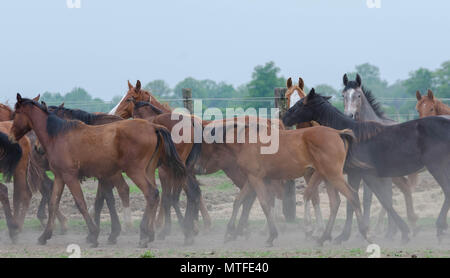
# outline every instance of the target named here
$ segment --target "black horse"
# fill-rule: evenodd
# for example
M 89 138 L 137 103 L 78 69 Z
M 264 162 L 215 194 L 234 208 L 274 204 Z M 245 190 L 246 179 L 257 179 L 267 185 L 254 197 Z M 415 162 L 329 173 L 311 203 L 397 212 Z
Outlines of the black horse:
M 392 200 L 386 195 L 387 185 L 378 181 L 378 177 L 397 177 L 414 173 L 426 167 L 441 187 L 445 195 L 445 200 L 436 223 L 438 240 L 441 240 L 447 226 L 447 214 L 450 207 L 450 116 L 435 116 L 418 119 L 399 124 L 387 126 L 374 122 L 357 122 L 343 114 L 328 102 L 329 97 L 325 97 L 318 94 L 312 89 L 308 96 L 298 102 L 286 112 L 283 118 L 283 123 L 287 126 L 303 122 L 315 121 L 323 125 L 338 129 L 353 129 L 359 143 L 353 145 L 345 169 L 349 177 L 349 183 L 356 188 L 360 185 L 354 182 L 359 176 L 363 178 L 401 230 L 403 242 L 409 240 L 409 229 L 407 225 L 394 209 L 392 205 Z M 353 215 L 351 209 L 347 208 L 347 219 Z

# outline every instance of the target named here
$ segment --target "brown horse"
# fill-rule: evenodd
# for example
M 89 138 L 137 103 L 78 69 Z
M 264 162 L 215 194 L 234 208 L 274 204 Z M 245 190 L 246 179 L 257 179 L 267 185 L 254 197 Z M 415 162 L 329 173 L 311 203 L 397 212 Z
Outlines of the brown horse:
M 95 114 L 86 112 L 78 109 L 69 109 L 64 107 L 64 103 L 59 106 L 52 106 L 48 107 L 49 112 L 54 114 L 61 118 L 69 120 L 79 120 L 88 125 L 101 125 L 123 120 L 123 119 L 117 116 L 100 113 Z M 98 226 L 100 223 L 100 213 L 106 199 L 111 217 L 111 223 L 114 228 L 109 238 L 109 243 L 114 244 L 121 229 L 119 219 L 118 221 L 116 210 L 114 205 L 115 201 L 110 192 L 103 192 L 103 188 L 100 184 L 96 197 L 94 205 L 94 210 L 93 215 Z M 99 179 L 99 184 L 103 183 L 107 183 L 112 179 L 121 199 L 123 207 L 123 213 L 125 224 L 130 228 L 132 225 L 131 213 L 129 199 L 129 187 L 121 174 L 118 174 L 113 177 L 109 177 L 107 180 Z M 44 151 L 37 151 L 39 148 L 35 148 L 32 156 L 33 164 L 39 166 L 30 168 L 33 168 L 49 170 L 48 162 Z M 38 211 L 38 215 L 40 220 L 45 217 L 39 209 Z M 39 207 L 40 210 L 45 208 L 45 202 L 44 205 Z M 39 179 L 39 175 L 35 175 Z M 32 176 L 34 171 L 31 171 Z M 45 174 L 43 178 L 45 179 Z
M 163 239 L 170 234 L 171 226 L 171 222 L 170 207 L 173 206 L 180 224 L 186 229 L 194 229 L 193 220 L 198 217 L 192 214 L 191 206 L 196 209 L 199 207 L 205 223 L 205 226 L 208 230 L 211 224 L 211 220 L 203 201 L 201 195 L 199 184 L 193 173 L 193 167 L 201 150 L 201 143 L 181 142 L 175 144 L 178 153 L 182 161 L 186 163 L 188 174 L 187 184 L 178 184 L 164 165 L 158 168 L 162 191 L 161 202 L 157 223 L 161 226 L 164 221 L 164 227 L 158 235 L 158 239 Z M 148 102 L 138 102 L 132 97 L 126 100 L 126 106 L 122 106 L 118 113 L 126 118 L 139 118 L 165 127 L 172 132 L 173 127 L 181 122 L 184 116 L 190 117 L 191 126 L 201 129 L 201 120 L 194 116 L 188 115 L 178 115 L 178 119 L 172 119 L 172 113 L 165 113 L 161 110 Z M 178 203 L 178 198 L 182 189 L 186 192 L 189 210 L 185 210 L 187 216 L 184 220 Z M 193 238 L 185 238 L 185 244 L 192 244 Z M 194 129 L 192 129 L 191 138 L 194 138 Z
M 169 132 L 166 128 L 152 124 L 142 120 L 119 121 L 104 125 L 96 126 L 90 126 L 78 121 L 65 120 L 49 113 L 45 107 L 35 101 L 23 98 L 17 93 L 14 121 L 11 131 L 14 139 L 18 140 L 24 136 L 27 132 L 33 129 L 46 152 L 50 167 L 55 176 L 49 208 L 49 219 L 45 230 L 39 239 L 39 244 L 44 244 L 51 237 L 55 218 L 55 211 L 59 204 L 65 183 L 69 188 L 77 205 L 87 224 L 89 231 L 87 239 L 94 247 L 98 245 L 99 228 L 94 222 L 88 212 L 79 181 L 82 177 L 92 177 L 103 178 L 112 177 L 118 173 L 125 172 L 142 191 L 146 200 L 146 206 L 140 228 L 140 237 L 139 246 L 146 247 L 148 242 L 154 240 L 154 220 L 159 199 L 159 194 L 155 181 L 155 170 L 161 157 L 163 164 L 167 164 L 175 176 L 184 179 L 186 168 L 179 158 Z M 112 190 L 112 181 L 108 184 L 101 184 Z
M 0 132 L 0 172 L 3 173 L 3 178 L 6 182 L 10 181 L 12 176 L 15 174 L 16 168 L 20 161 L 22 157 L 22 149 L 19 144 L 10 142 L 6 133 Z M 9 201 L 8 193 L 8 189 L 5 184 L 0 183 L 0 201 L 3 207 L 5 215 L 6 221 L 10 236 L 10 238 L 14 240 L 16 236 L 19 231 L 19 226 L 16 221 L 12 213 Z
M 12 120 L 13 113 L 12 109 L 8 106 L 0 103 L 0 122 L 4 121 L 8 121 Z
M 433 92 L 429 89 L 426 96 L 422 96 L 419 91 L 416 92 L 416 96 L 418 101 L 416 106 L 416 110 L 417 110 L 421 118 L 429 116 L 446 115 L 450 115 L 450 107 L 446 105 L 441 101 L 435 98 Z
M 272 154 L 261 154 L 261 147 L 268 146 L 258 139 L 256 143 L 249 143 L 250 129 L 254 128 L 261 129 L 260 125 L 250 125 L 243 127 L 233 121 L 225 125 L 210 127 L 212 133 L 217 134 L 217 128 L 223 128 L 225 135 L 230 127 L 234 128 L 234 139 L 245 130 L 245 143 L 232 143 L 216 144 L 221 148 L 233 154 L 235 163 L 243 170 L 248 177 L 249 184 L 255 192 L 266 217 L 270 233 L 267 243 L 270 247 L 278 234 L 271 211 L 271 204 L 273 196 L 265 184 L 264 180 L 275 180 L 294 179 L 303 176 L 310 168 L 314 168 L 316 172 L 312 179 L 316 177 L 323 178 L 333 186 L 328 188 L 332 210 L 331 215 L 323 235 L 319 240 L 320 244 L 330 239 L 339 204 L 339 191 L 343 194 L 358 212 L 356 213 L 361 234 L 366 238 L 367 228 L 362 221 L 362 216 L 359 202 L 354 197 L 343 175 L 343 169 L 349 147 L 352 143 L 354 138 L 353 133 L 347 130 L 339 131 L 329 128 L 320 126 L 295 130 L 279 130 L 279 150 Z M 276 193 L 280 197 L 283 193 L 283 187 L 271 189 L 272 193 Z

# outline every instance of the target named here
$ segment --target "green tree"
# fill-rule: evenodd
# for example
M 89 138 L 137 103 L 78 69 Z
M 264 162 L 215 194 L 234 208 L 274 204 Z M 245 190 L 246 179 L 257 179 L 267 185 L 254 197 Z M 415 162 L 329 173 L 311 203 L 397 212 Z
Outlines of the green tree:
M 154 80 L 146 84 L 144 87 L 145 90 L 149 90 L 156 98 L 168 98 L 172 97 L 173 93 L 173 92 L 169 85 L 163 80 L 157 79 L 159 80 Z
M 445 61 L 447 62 L 442 63 L 440 68 L 439 68 L 434 72 L 435 82 L 436 93 L 437 93 L 439 97 L 443 97 L 447 98 L 450 97 L 450 61 Z
M 273 97 L 274 93 L 274 88 L 279 87 L 285 87 L 286 79 L 282 77 L 278 76 L 280 68 L 276 66 L 274 62 L 271 61 L 262 66 L 260 64 L 254 68 L 252 75 L 252 79 L 247 85 L 248 93 L 249 97 Z M 249 106 L 252 106 L 256 108 L 263 107 L 269 108 L 273 107 L 273 103 L 265 101 L 261 101 L 259 102 L 255 102 L 249 103 Z
M 331 96 L 337 98 L 341 96 L 341 94 L 334 88 L 333 87 L 326 84 L 320 84 L 316 86 L 315 87 L 315 91 L 320 94 L 326 96 Z M 308 93 L 308 91 L 305 91 L 305 93 Z
M 416 91 L 419 90 L 423 93 L 427 91 L 427 89 L 432 89 L 433 87 L 433 74 L 430 70 L 423 68 L 419 68 L 418 70 L 410 72 L 409 74 L 409 78 L 404 81 L 404 85 L 407 93 L 410 97 L 415 96 Z
M 366 63 L 355 66 L 355 72 L 349 74 L 348 76 L 350 80 L 354 80 L 357 72 L 361 76 L 362 80 L 362 85 L 367 89 L 368 89 L 376 96 L 384 97 L 386 95 L 387 91 L 388 82 L 386 80 L 382 80 L 380 76 L 380 71 L 378 67 L 367 63 Z

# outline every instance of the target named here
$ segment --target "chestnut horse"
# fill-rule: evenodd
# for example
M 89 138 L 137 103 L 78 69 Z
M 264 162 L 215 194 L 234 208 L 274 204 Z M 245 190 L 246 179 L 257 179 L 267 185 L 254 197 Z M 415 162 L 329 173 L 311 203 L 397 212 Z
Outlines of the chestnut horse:
M 13 125 L 11 131 L 14 139 L 19 140 L 30 130 L 34 130 L 47 155 L 50 167 L 55 176 L 49 208 L 49 218 L 46 229 L 39 238 L 39 243 L 44 244 L 51 238 L 55 217 L 55 210 L 59 205 L 60 200 L 65 183 L 69 188 L 77 205 L 87 224 L 89 231 L 87 239 L 93 247 L 98 246 L 99 227 L 95 224 L 88 212 L 79 180 L 86 177 L 108 178 L 124 171 L 142 191 L 146 200 L 146 206 L 140 226 L 140 236 L 139 247 L 146 247 L 148 242 L 154 240 L 154 222 L 159 196 L 155 181 L 155 171 L 159 160 L 168 165 L 175 176 L 184 179 L 186 170 L 177 153 L 169 132 L 166 128 L 152 124 L 142 120 L 119 121 L 104 125 L 96 126 L 89 126 L 79 121 L 65 120 L 49 113 L 45 107 L 35 101 L 23 98 L 18 93 Z M 111 183 L 101 185 L 107 187 L 112 190 Z
M 10 142 L 6 133 L 0 132 L 0 172 L 3 173 L 3 178 L 6 182 L 10 182 L 12 176 L 15 174 L 16 168 L 20 161 L 22 157 L 22 149 L 19 144 Z M 9 201 L 8 194 L 8 189 L 5 184 L 0 183 L 0 201 L 3 207 L 5 215 L 6 221 L 10 236 L 10 238 L 14 240 L 16 236 L 19 231 L 19 226 L 16 221 L 12 213 Z
M 446 105 L 441 101 L 435 98 L 433 92 L 429 89 L 426 96 L 422 96 L 418 90 L 416 93 L 416 97 L 418 101 L 416 106 L 416 110 L 418 111 L 420 118 L 426 117 L 429 116 L 446 115 L 450 115 L 450 107 Z
M 311 167 L 316 171 L 312 178 L 323 178 L 332 185 L 327 187 L 332 208 L 330 217 L 323 235 L 318 240 L 319 244 L 331 239 L 331 233 L 337 213 L 339 202 L 338 192 L 342 193 L 353 206 L 356 211 L 360 232 L 366 239 L 367 227 L 363 224 L 360 204 L 353 194 L 343 175 L 343 170 L 347 155 L 347 150 L 352 144 L 354 137 L 352 132 L 347 130 L 339 131 L 330 128 L 319 126 L 295 130 L 279 130 L 279 150 L 272 154 L 261 154 L 261 147 L 268 146 L 257 139 L 257 143 L 249 143 L 250 129 L 255 129 L 265 128 L 258 124 L 254 125 L 250 124 L 243 126 L 231 121 L 225 125 L 221 124 L 216 127 L 205 127 L 205 131 L 217 134 L 217 128 L 223 128 L 224 137 L 230 128 L 233 128 L 235 138 L 245 131 L 245 143 L 215 143 L 226 152 L 230 152 L 235 158 L 235 162 L 244 172 L 248 177 L 249 184 L 256 194 L 267 220 L 269 231 L 268 246 L 272 246 L 278 233 L 276 228 L 271 210 L 271 204 L 273 200 L 272 193 L 276 193 L 278 197 L 282 196 L 283 187 L 271 188 L 265 185 L 265 180 L 277 180 L 294 179 L 303 176 Z M 277 128 L 273 122 L 270 129 Z

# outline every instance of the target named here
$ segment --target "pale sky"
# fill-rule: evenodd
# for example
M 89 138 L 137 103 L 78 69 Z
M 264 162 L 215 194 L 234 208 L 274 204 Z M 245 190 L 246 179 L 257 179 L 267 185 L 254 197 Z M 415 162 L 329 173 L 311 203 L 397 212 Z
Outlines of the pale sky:
M 68 9 L 65 0 L 0 0 L 0 100 L 14 102 L 16 91 L 29 97 L 45 91 L 66 93 L 76 86 L 84 88 L 94 96 L 109 100 L 115 95 L 124 95 L 128 80 L 140 79 L 144 84 L 155 79 L 165 79 L 172 87 L 186 77 L 224 81 L 237 86 L 250 80 L 254 66 L 273 60 L 282 70 L 282 76 L 303 77 L 308 88 L 324 82 L 339 88 L 343 73 L 354 70 L 354 65 L 369 62 L 380 67 L 382 77 L 390 82 L 406 78 L 409 72 L 420 67 L 434 69 L 449 58 L 450 1 L 398 0 L 381 0 L 381 8 L 368 9 L 365 0 L 189 0 L 143 1 L 81 0 L 81 9 Z

